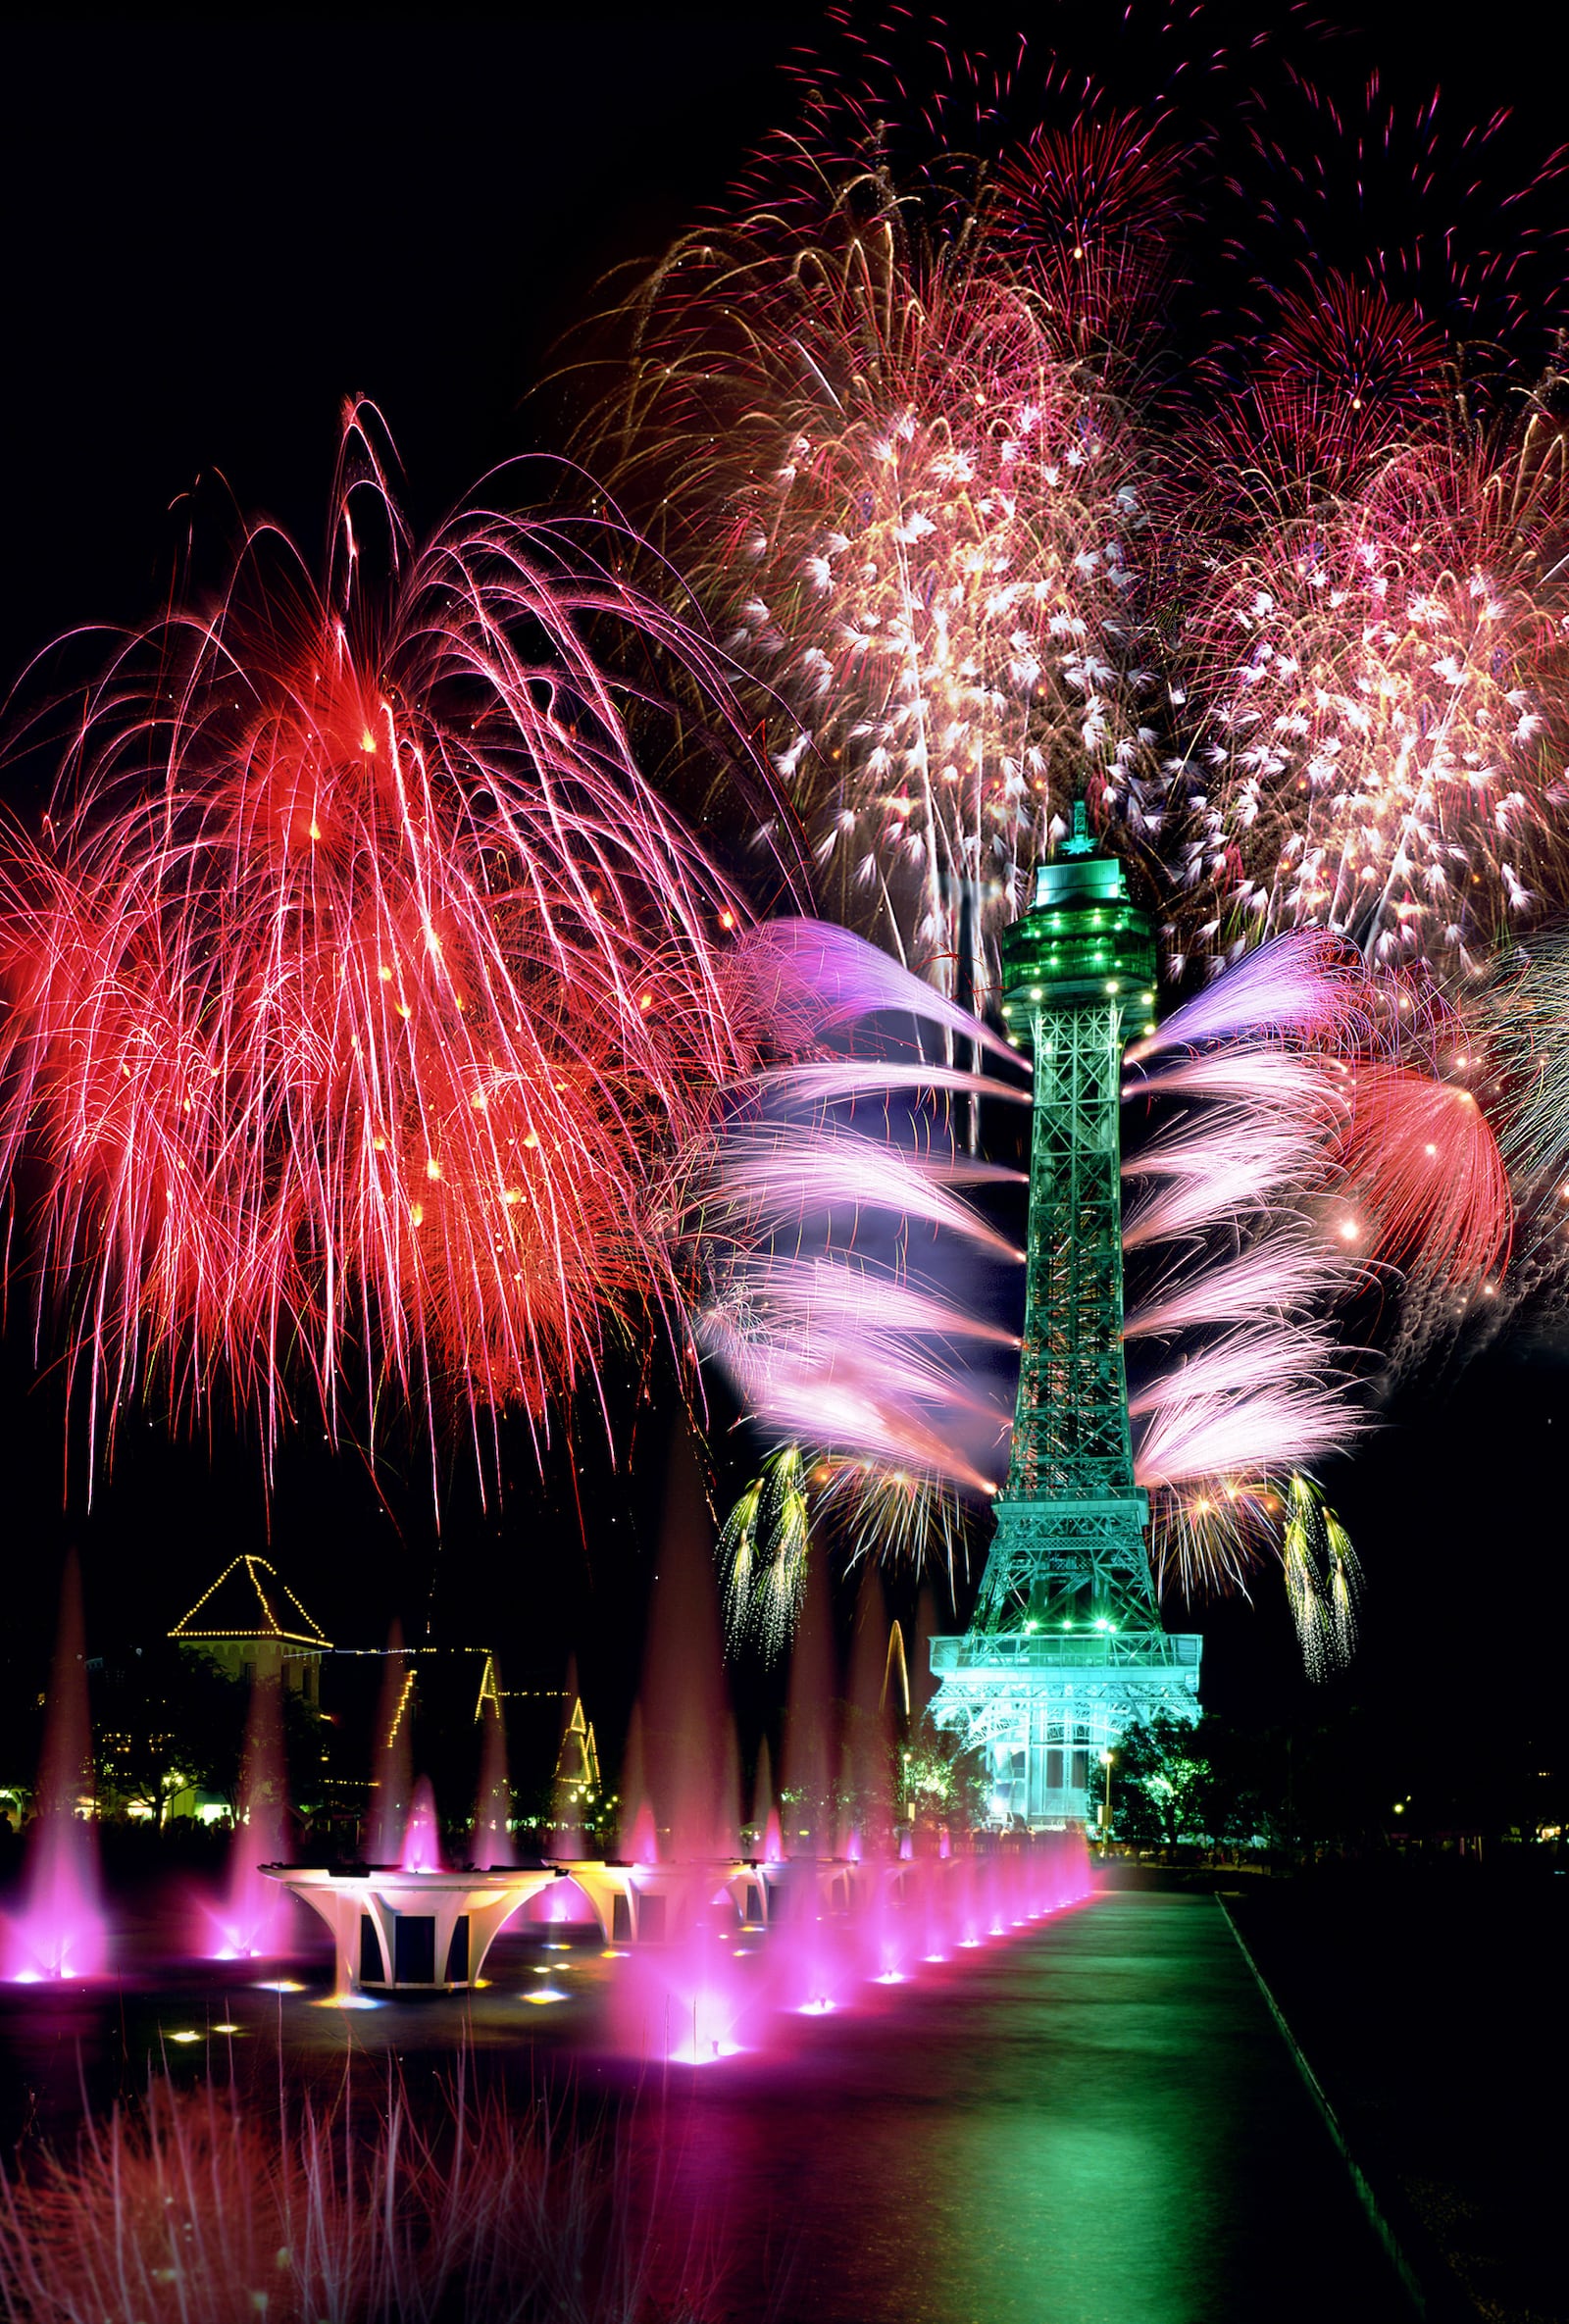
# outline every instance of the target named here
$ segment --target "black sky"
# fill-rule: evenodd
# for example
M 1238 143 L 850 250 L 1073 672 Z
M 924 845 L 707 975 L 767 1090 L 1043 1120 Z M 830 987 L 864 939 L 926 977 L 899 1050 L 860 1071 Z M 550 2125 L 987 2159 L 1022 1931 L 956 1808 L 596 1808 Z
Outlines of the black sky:
M 402 455 L 409 513 L 427 527 L 492 464 L 540 444 L 549 410 L 522 402 L 607 268 L 658 249 L 703 204 L 718 201 L 750 144 L 789 107 L 779 68 L 822 24 L 814 9 L 598 7 L 544 10 L 12 16 L 0 37 L 0 256 L 3 260 L 0 679 L 69 626 L 147 617 L 167 581 L 181 528 L 176 506 L 200 473 L 220 472 L 240 507 L 272 513 L 308 548 L 320 541 L 341 397 L 364 390 L 380 403 Z M 1569 1386 L 1557 1368 L 1505 1355 L 1407 1401 L 1397 1426 L 1334 1480 L 1374 1585 L 1358 1688 L 1434 1707 L 1461 1686 L 1483 1629 L 1506 1650 L 1522 1717 L 1544 1715 L 1560 1691 L 1540 1606 L 1551 1597 L 1562 1537 L 1557 1438 L 1569 1434 Z M 630 1666 L 641 1587 L 633 1539 L 658 1497 L 664 1437 L 645 1413 L 646 1472 L 596 1498 L 586 1580 L 564 1469 L 544 1496 L 521 1468 L 504 1510 L 481 1516 L 466 1484 L 454 1482 L 438 1577 L 417 1457 L 385 1476 L 383 1510 L 355 1463 L 297 1442 L 280 1459 L 271 1516 L 277 1550 L 329 1629 L 348 1642 L 372 1642 L 394 1611 L 416 1629 L 431 1608 L 452 1635 L 490 1621 L 544 1663 L 596 1626 Z M 267 1522 L 250 1454 L 167 1441 L 155 1416 L 126 1415 L 121 1462 L 89 1517 L 79 1482 L 64 1495 L 58 1392 L 33 1383 L 28 1336 L 12 1316 L 0 1388 L 5 1590 L 14 1637 L 43 1637 L 65 1542 L 83 1548 L 90 1627 L 115 1636 L 165 1629 L 228 1554 L 263 1543 Z M 1412 8 L 1381 10 L 1357 53 L 1475 113 L 1517 99 L 1520 151 L 1544 153 L 1553 140 L 1548 11 L 1448 21 Z M 1240 1705 L 1297 1690 L 1284 1617 L 1275 1608 L 1216 1618 L 1210 1654 L 1216 1699 Z M 1057 19 L 1028 6 L 951 18 L 980 42 L 1022 23 L 1039 46 Z

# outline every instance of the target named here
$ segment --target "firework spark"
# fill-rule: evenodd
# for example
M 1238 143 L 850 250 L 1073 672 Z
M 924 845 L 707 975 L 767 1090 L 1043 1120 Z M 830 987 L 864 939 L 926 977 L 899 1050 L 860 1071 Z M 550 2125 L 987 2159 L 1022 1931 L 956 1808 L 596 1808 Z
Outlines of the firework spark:
M 1313 1478 L 1298 1474 L 1291 1478 L 1283 1537 L 1283 1555 L 1288 1595 L 1309 1675 L 1321 1679 L 1349 1661 L 1355 1642 L 1355 1609 L 1361 1587 L 1361 1572 L 1349 1538 Z

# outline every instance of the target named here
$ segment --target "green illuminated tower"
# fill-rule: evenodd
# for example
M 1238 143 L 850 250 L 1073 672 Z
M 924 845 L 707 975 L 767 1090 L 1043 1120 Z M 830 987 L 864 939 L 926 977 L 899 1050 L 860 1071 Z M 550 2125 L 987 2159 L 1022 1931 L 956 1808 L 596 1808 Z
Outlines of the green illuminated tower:
M 1038 875 L 1034 905 L 1002 936 L 1002 1014 L 1011 1038 L 1033 1050 L 1035 1075 L 1024 1336 L 1010 1462 L 978 1606 L 968 1635 L 933 1641 L 934 1718 L 986 1751 L 994 1814 L 1039 1825 L 1092 1818 L 1103 1754 L 1132 1721 L 1162 1711 L 1192 1715 L 1201 1640 L 1165 1633 L 1154 1602 L 1146 1545 L 1147 1498 L 1134 1479 L 1124 1357 L 1119 1087 L 1124 1039 L 1151 1026 L 1156 956 L 1150 920 L 1131 902 L 1120 863 L 1096 853 L 1078 806 L 1073 836 Z

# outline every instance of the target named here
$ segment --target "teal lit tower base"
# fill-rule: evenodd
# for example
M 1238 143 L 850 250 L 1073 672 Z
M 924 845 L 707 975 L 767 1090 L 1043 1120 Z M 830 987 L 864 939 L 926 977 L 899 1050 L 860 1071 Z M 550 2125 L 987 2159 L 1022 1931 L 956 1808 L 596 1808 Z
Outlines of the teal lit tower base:
M 1154 1601 L 1146 1543 L 1147 1498 L 1134 1481 L 1124 1355 L 1119 1101 L 1123 1041 L 1152 1025 L 1155 950 L 1150 920 L 1131 902 L 1120 863 L 1096 853 L 1078 807 L 1073 836 L 1038 875 L 1034 905 L 1002 936 L 1002 1015 L 1012 1040 L 1033 1047 L 1035 1074 L 1024 1338 L 1010 1461 L 977 1610 L 967 1635 L 933 1640 L 934 1719 L 986 1753 L 993 1819 L 1045 1827 L 1094 1820 L 1105 1754 L 1129 1725 L 1161 1712 L 1195 1716 L 1201 1639 L 1165 1632 Z

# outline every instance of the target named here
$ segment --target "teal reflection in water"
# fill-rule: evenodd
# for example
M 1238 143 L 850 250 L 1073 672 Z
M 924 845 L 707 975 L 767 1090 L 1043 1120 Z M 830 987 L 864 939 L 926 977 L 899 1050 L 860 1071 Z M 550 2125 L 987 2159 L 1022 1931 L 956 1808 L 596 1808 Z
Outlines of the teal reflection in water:
M 1331 2324 L 1337 2315 L 1399 2313 L 1399 2292 L 1218 1906 L 1206 1896 L 1116 1893 L 980 1955 L 928 1989 L 905 1989 L 898 2005 L 873 2023 L 848 2017 L 790 2070 L 705 2089 L 672 2140 L 683 2158 L 669 2189 L 673 2221 L 718 2228 L 732 2265 L 730 2315 L 844 2324 Z

